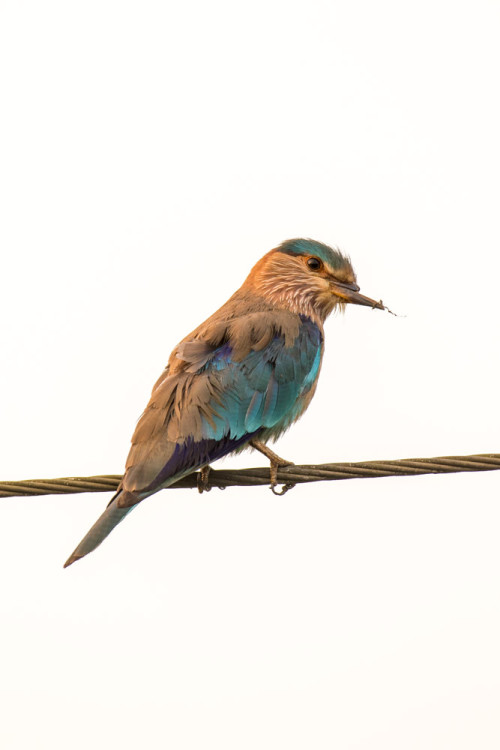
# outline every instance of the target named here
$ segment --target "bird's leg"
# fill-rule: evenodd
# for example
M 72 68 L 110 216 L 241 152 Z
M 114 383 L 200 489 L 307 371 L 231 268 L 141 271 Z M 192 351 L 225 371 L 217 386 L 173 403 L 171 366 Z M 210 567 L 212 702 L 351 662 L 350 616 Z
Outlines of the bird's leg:
M 285 483 L 282 490 L 278 493 L 275 489 L 278 483 L 277 476 L 278 467 L 283 467 L 293 465 L 293 462 L 284 459 L 279 456 L 263 443 L 256 439 L 252 439 L 249 443 L 251 447 L 252 447 L 260 452 L 268 458 L 270 462 L 270 469 L 271 489 L 274 494 L 282 495 L 290 489 L 294 487 L 294 483 Z
M 204 491 L 208 492 L 211 490 L 211 486 L 209 482 L 209 475 L 211 471 L 211 466 L 207 464 L 202 467 L 201 468 L 197 475 L 197 481 L 198 491 L 201 495 Z

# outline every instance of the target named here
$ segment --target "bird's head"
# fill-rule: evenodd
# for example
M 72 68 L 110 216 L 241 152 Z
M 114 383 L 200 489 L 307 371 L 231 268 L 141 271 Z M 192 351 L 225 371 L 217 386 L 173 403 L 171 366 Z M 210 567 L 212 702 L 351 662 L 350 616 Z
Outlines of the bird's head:
M 361 295 L 356 281 L 356 277 L 349 258 L 343 255 L 339 251 L 317 241 L 309 239 L 294 239 L 286 241 L 265 255 L 252 270 L 246 283 L 252 287 L 254 292 L 269 299 L 275 305 L 324 320 L 335 309 L 343 309 L 349 303 L 385 309 L 382 303 Z

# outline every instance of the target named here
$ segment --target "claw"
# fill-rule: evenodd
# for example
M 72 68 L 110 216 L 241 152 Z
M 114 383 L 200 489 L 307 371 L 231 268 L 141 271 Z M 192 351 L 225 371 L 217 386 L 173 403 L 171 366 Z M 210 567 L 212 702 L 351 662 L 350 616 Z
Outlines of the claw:
M 274 495 L 281 496 L 283 495 L 291 489 L 292 489 L 296 486 L 295 483 L 287 483 L 283 484 L 280 491 L 276 490 L 276 485 L 271 484 L 270 488 Z
M 294 483 L 284 483 L 280 492 L 275 489 L 278 484 L 277 473 L 279 467 L 291 466 L 294 463 L 282 458 L 275 453 L 262 442 L 254 439 L 250 441 L 250 445 L 267 457 L 270 461 L 270 488 L 275 495 L 284 495 L 288 490 L 292 489 L 295 485 Z
M 204 465 L 200 470 L 197 475 L 197 481 L 198 491 L 201 495 L 204 491 L 209 492 L 212 488 L 209 482 L 209 475 L 211 471 L 211 467 L 208 465 Z

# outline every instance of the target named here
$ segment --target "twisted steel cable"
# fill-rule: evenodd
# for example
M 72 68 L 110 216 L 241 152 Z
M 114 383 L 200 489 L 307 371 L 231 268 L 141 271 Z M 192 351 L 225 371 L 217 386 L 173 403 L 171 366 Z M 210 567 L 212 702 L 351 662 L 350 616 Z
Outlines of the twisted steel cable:
M 316 465 L 292 465 L 278 469 L 278 480 L 287 489 L 296 484 L 321 481 L 398 476 L 413 476 L 429 474 L 500 470 L 500 454 L 476 454 L 465 456 L 453 456 L 345 463 L 332 463 Z M 87 477 L 73 477 L 16 481 L 0 481 L 0 497 L 7 497 L 94 492 L 110 492 L 116 490 L 122 475 L 102 475 Z M 200 485 L 200 473 L 196 472 L 175 483 L 167 489 L 188 488 L 205 488 L 218 487 L 222 489 L 231 486 L 255 486 L 270 484 L 270 471 L 268 466 L 248 469 L 226 470 L 211 470 L 207 486 Z

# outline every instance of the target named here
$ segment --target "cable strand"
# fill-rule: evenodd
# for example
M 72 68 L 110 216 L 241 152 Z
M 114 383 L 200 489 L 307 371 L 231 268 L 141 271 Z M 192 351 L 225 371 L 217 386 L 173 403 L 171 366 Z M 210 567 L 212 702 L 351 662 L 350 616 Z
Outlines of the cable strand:
M 414 476 L 432 474 L 500 470 L 500 454 L 476 454 L 465 456 L 448 456 L 429 458 L 420 458 L 311 465 L 293 465 L 278 468 L 278 482 L 286 484 L 293 484 L 361 478 L 376 478 L 396 476 Z M 110 492 L 116 490 L 122 478 L 122 475 L 105 475 L 85 477 L 69 477 L 53 479 L 40 479 L 16 481 L 0 481 L 0 497 L 13 497 L 96 492 Z M 270 472 L 269 467 L 230 470 L 211 470 L 209 477 L 210 486 L 223 488 L 233 486 L 255 486 L 268 485 L 270 481 Z M 198 471 L 173 484 L 167 489 L 198 488 Z

